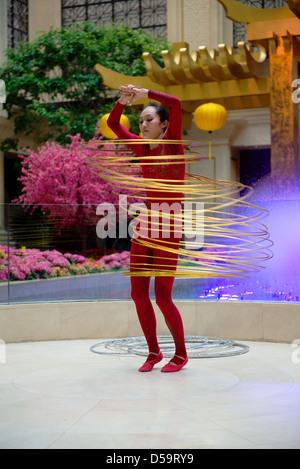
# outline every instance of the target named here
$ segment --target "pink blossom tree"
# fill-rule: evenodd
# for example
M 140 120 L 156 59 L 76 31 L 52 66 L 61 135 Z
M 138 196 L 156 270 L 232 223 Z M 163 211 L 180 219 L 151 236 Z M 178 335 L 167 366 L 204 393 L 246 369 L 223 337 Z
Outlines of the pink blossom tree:
M 120 194 L 128 195 L 130 191 L 113 187 L 106 181 L 92 171 L 87 163 L 92 157 L 112 155 L 108 150 L 112 148 L 103 146 L 103 150 L 99 153 L 94 151 L 96 141 L 103 138 L 96 137 L 86 144 L 79 135 L 70 136 L 71 143 L 63 147 L 54 142 L 48 142 L 36 151 L 28 150 L 29 156 L 19 155 L 22 160 L 22 175 L 20 179 L 23 185 L 22 194 L 15 202 L 32 209 L 32 214 L 39 206 L 58 229 L 66 228 L 79 230 L 83 241 L 83 250 L 87 249 L 85 245 L 88 225 L 95 225 L 99 218 L 96 214 L 96 207 L 103 202 L 113 204 L 118 208 Z M 118 155 L 122 156 L 125 153 L 119 152 Z M 89 146 L 90 142 L 94 146 Z

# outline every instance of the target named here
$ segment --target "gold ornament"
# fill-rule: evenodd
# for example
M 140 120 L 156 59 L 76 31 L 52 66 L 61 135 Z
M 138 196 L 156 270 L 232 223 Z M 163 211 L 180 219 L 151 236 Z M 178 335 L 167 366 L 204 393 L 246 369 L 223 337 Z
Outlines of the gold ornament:
M 194 121 L 198 128 L 205 131 L 212 132 L 219 129 L 224 126 L 227 120 L 227 113 L 226 109 L 222 105 L 215 103 L 209 103 L 201 105 L 197 108 L 194 114 Z
M 206 103 L 206 104 L 199 106 L 196 110 L 194 114 L 194 121 L 197 127 L 202 130 L 209 132 L 209 160 L 212 156 L 212 140 L 211 136 L 212 132 L 221 128 L 224 126 L 227 120 L 227 111 L 224 106 L 216 103 Z
M 109 113 L 103 116 L 100 120 L 98 126 L 99 124 L 100 131 L 103 136 L 108 139 L 113 139 L 117 137 L 117 136 L 109 127 L 108 128 L 107 121 L 110 115 Z M 122 115 L 120 121 L 121 125 L 127 129 L 128 131 L 130 128 L 130 122 L 127 116 L 123 114 Z

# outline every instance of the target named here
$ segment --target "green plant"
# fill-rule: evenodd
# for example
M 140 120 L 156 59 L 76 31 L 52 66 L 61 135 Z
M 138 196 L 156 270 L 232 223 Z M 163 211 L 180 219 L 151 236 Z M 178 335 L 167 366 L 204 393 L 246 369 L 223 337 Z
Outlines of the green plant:
M 146 71 L 142 56 L 143 52 L 150 51 L 157 62 L 161 62 L 161 50 L 171 48 L 165 39 L 157 39 L 141 30 L 133 30 L 122 25 L 100 28 L 92 23 L 85 22 L 68 28 L 52 29 L 29 43 L 21 43 L 17 49 L 7 49 L 7 62 L 0 70 L 0 79 L 5 80 L 7 96 L 5 107 L 9 119 L 14 119 L 15 133 L 33 134 L 40 144 L 48 140 L 55 140 L 62 144 L 69 142 L 68 135 L 80 134 L 86 140 L 92 139 L 100 115 L 110 111 L 117 94 L 113 93 L 102 85 L 101 78 L 94 70 L 94 65 L 99 63 L 122 74 L 137 76 L 145 75 Z M 1 141 L 1 148 L 6 150 L 16 146 L 16 140 L 7 140 Z M 137 131 L 136 120 L 133 119 L 133 131 Z

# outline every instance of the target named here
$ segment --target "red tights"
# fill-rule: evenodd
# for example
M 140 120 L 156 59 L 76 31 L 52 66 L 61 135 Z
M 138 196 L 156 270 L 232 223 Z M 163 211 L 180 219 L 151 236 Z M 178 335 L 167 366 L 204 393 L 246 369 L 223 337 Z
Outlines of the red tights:
M 155 279 L 155 292 L 156 302 L 163 314 L 167 325 L 173 337 L 175 344 L 175 358 L 171 361 L 179 365 L 183 360 L 178 359 L 178 357 L 186 358 L 187 354 L 185 344 L 184 331 L 182 319 L 180 313 L 172 301 L 172 290 L 175 277 L 163 277 L 157 276 Z M 142 276 L 138 277 L 132 276 L 131 283 L 132 288 L 131 295 L 135 303 L 139 320 L 149 348 L 149 354 L 152 353 L 158 354 L 160 349 L 157 338 L 155 313 L 149 295 L 150 277 Z M 177 268 L 178 258 L 178 253 L 170 253 L 161 249 L 152 249 L 137 243 L 133 240 L 131 250 L 131 272 L 153 269 L 158 269 L 174 271 Z

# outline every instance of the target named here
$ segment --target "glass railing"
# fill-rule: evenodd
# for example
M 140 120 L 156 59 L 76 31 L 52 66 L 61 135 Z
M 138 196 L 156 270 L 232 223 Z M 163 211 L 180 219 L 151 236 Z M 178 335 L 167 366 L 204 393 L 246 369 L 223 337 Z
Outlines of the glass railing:
M 102 215 L 107 215 L 96 205 L 55 205 L 42 209 L 36 206 L 27 208 L 14 204 L 0 204 L 0 304 L 50 302 L 107 301 L 130 300 L 130 278 L 124 274 L 128 268 L 131 241 L 128 228 L 128 222 L 119 218 L 118 207 L 115 207 L 116 218 L 112 217 L 112 222 L 104 229 L 110 229 L 106 239 L 103 234 L 104 224 L 100 222 Z M 300 200 L 269 202 L 262 204 L 270 213 L 263 222 L 268 226 L 271 238 L 274 242 L 273 258 L 261 264 L 262 269 L 243 278 L 230 277 L 226 278 L 218 278 L 176 277 L 173 290 L 173 299 L 178 300 L 251 301 L 266 302 L 300 302 L 300 216 Z M 154 300 L 154 277 L 151 281 L 150 295 Z

